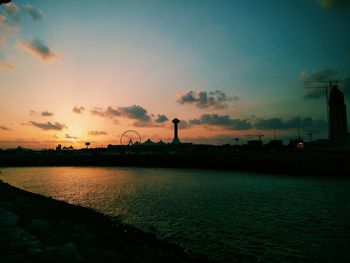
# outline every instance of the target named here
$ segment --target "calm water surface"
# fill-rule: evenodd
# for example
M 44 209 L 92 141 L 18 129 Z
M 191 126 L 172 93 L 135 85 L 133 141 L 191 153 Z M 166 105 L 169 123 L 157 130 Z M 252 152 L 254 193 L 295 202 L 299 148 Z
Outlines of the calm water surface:
M 0 179 L 20 188 L 76 204 L 92 208 L 112 216 L 120 216 L 124 222 L 134 225 L 144 230 L 154 232 L 161 238 L 178 244 L 189 252 L 205 254 L 212 259 L 223 262 L 350 262 L 350 180 L 344 179 L 274 176 L 227 171 L 212 171 L 179 169 L 62 167 L 38 168 L 1 168 Z

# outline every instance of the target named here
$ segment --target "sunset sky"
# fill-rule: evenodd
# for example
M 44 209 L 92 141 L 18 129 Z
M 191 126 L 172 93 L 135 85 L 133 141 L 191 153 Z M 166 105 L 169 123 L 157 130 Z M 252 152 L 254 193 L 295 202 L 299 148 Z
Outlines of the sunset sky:
M 58 144 L 80 148 L 88 140 L 93 147 L 110 144 L 118 144 L 120 135 L 126 130 L 133 129 L 138 131 L 144 139 L 172 141 L 172 119 L 176 117 L 181 120 L 179 136 L 182 141 L 200 143 L 234 143 L 234 138 L 239 137 L 242 142 L 255 138 L 257 133 L 265 134 L 264 142 L 272 138 L 274 127 L 278 138 L 296 138 L 298 126 L 307 141 L 307 130 L 319 131 L 313 138 L 327 138 L 326 102 L 323 89 L 305 89 L 303 80 L 343 80 L 340 85 L 345 95 L 348 108 L 350 107 L 350 0 L 284 0 L 178 1 L 56 0 L 18 0 L 0 6 L 0 149 L 19 146 L 39 149 L 54 147 Z

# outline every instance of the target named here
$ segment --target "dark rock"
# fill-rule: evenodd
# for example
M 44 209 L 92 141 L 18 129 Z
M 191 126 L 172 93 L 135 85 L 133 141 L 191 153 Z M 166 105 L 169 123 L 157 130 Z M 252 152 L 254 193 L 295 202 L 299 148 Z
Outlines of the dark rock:
M 55 200 L 21 190 L 4 183 L 0 182 L 0 262 L 80 262 L 88 260 L 90 262 L 207 262 L 205 258 L 190 257 L 177 246 L 158 239 L 155 235 L 147 233 L 119 221 L 115 221 L 103 214 L 78 206 L 71 205 L 64 202 Z

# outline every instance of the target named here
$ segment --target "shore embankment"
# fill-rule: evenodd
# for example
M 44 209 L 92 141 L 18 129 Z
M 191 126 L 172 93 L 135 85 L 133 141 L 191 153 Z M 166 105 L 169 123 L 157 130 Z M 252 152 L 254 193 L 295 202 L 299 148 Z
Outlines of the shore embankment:
M 140 230 L 92 210 L 28 192 L 14 187 L 0 180 L 0 246 L 1 262 L 205 262 L 206 258 L 190 256 L 177 246 L 158 239 L 155 235 Z
M 350 151 L 333 150 L 329 151 L 310 150 L 296 151 L 238 151 L 222 149 L 198 152 L 154 153 L 116 153 L 112 151 L 95 150 L 59 151 L 42 151 L 12 152 L 4 151 L 0 153 L 0 167 L 35 166 L 116 166 L 149 167 L 188 168 L 231 170 L 244 171 L 258 173 L 283 174 L 292 175 L 345 177 L 349 177 L 350 171 Z

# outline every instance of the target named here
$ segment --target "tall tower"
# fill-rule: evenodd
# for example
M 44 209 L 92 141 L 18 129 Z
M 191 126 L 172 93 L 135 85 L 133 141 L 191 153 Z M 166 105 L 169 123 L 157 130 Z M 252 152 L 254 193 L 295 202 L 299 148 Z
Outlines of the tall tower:
M 172 121 L 172 122 L 174 125 L 174 137 L 172 143 L 173 144 L 180 144 L 180 141 L 178 137 L 178 123 L 181 123 L 179 122 L 181 121 L 176 118 L 175 117 Z
M 343 93 L 339 90 L 337 86 L 333 86 L 331 89 L 328 104 L 329 102 L 329 117 L 330 133 L 330 137 L 331 141 L 336 143 L 345 142 L 347 138 L 347 121 L 346 106 L 344 101 L 344 97 Z

